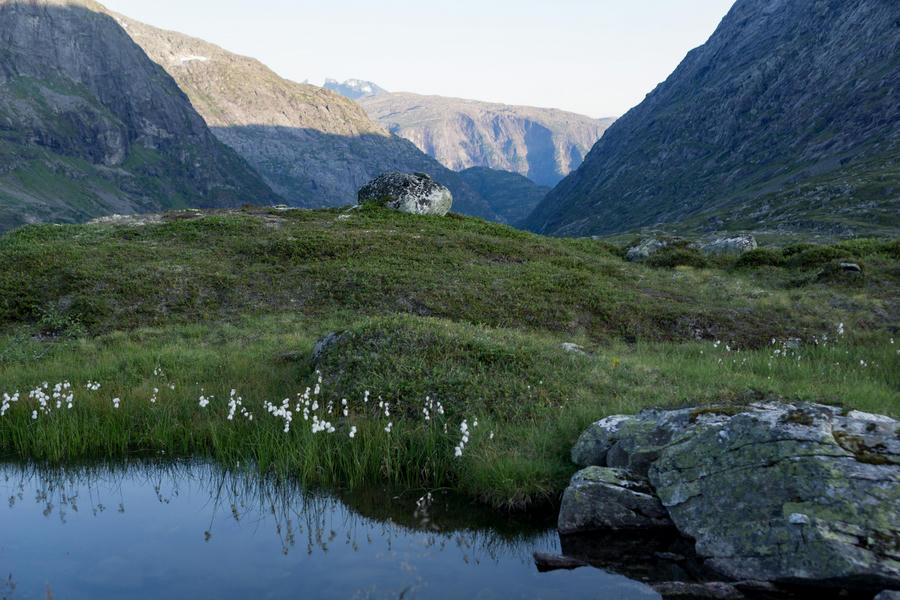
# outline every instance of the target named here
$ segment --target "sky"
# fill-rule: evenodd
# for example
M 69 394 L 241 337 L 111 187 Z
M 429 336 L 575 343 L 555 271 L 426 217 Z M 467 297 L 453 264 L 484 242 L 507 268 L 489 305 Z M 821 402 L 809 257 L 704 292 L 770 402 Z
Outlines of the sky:
M 563 109 L 594 117 L 621 116 L 668 76 L 691 49 L 706 42 L 735 0 L 378 0 L 204 0 L 100 0 L 110 9 L 154 26 L 174 30 L 214 43 L 230 51 L 258 59 L 286 79 L 322 84 L 327 76 L 341 81 L 352 78 L 372 81 L 390 91 L 403 91 Z

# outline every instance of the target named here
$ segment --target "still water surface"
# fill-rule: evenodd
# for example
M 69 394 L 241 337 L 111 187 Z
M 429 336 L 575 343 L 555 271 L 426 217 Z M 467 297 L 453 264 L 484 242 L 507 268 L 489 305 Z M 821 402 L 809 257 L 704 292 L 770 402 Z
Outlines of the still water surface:
M 558 536 L 551 524 L 518 523 L 435 491 L 430 502 L 416 503 L 424 492 L 353 494 L 312 493 L 242 473 L 226 472 L 205 463 L 193 462 L 51 469 L 19 464 L 0 465 L 0 599 L 227 598 L 405 598 L 507 599 L 512 598 L 604 598 L 625 600 L 659 598 L 648 586 L 595 568 L 539 574 L 534 566 L 532 552 L 560 552 Z

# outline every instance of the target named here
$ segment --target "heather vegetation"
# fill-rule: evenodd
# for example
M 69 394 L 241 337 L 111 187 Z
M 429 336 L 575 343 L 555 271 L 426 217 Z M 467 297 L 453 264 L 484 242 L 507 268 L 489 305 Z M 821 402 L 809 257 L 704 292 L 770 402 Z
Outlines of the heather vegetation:
M 900 359 L 897 330 L 900 264 L 897 241 L 857 240 L 829 246 L 768 247 L 737 257 L 708 257 L 690 267 L 677 260 L 651 265 L 626 262 L 620 247 L 587 239 L 550 239 L 468 217 L 419 217 L 366 206 L 316 211 L 253 209 L 207 213 L 183 211 L 111 224 L 30 226 L 0 236 L 0 454 L 55 462 L 134 455 L 201 456 L 232 466 L 242 464 L 314 485 L 357 487 L 383 481 L 413 489 L 455 488 L 496 506 L 521 507 L 555 503 L 572 472 L 567 453 L 580 432 L 596 418 L 653 406 L 729 406 L 767 397 L 809 400 L 898 416 L 900 412 Z M 314 342 L 333 331 L 339 333 L 313 364 Z M 860 265 L 860 273 L 834 267 L 844 261 Z

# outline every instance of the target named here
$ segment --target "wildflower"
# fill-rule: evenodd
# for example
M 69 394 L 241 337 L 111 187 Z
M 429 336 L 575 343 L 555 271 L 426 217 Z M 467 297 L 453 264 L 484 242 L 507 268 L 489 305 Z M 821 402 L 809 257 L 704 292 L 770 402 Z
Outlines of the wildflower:
M 115 399 L 114 397 L 112 401 L 114 409 L 118 409 L 121 401 L 121 399 L 117 397 Z
M 494 432 L 492 430 L 489 435 L 489 439 L 492 440 L 493 440 L 494 436 Z
M 357 432 L 357 428 L 356 426 L 352 426 L 350 430 L 349 435 L 350 438 L 354 438 Z
M 387 426 L 384 429 L 387 433 L 391 433 L 392 428 L 393 424 L 392 422 L 389 422 Z
M 839 323 L 837 330 L 838 335 L 843 335 L 844 333 L 844 325 L 841 321 L 841 323 Z
M 32 419 L 35 420 L 37 419 L 37 410 L 33 410 L 32 415 Z
M 457 457 L 461 457 L 462 455 L 462 450 L 461 446 L 456 446 L 454 450 L 454 456 Z

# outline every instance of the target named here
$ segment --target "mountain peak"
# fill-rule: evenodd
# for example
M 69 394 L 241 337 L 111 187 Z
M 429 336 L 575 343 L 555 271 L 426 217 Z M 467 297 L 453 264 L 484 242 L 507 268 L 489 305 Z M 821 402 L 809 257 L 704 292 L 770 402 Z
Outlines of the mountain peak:
M 335 79 L 327 78 L 323 86 L 348 98 L 354 100 L 376 96 L 389 93 L 385 89 L 370 81 L 355 79 L 348 79 L 343 82 L 339 82 Z

